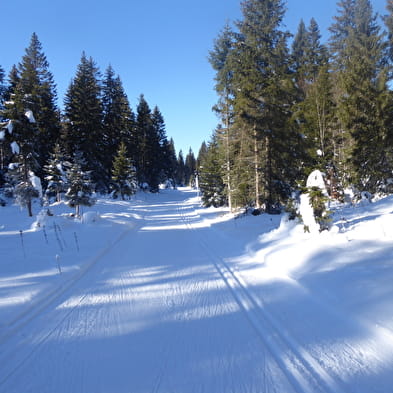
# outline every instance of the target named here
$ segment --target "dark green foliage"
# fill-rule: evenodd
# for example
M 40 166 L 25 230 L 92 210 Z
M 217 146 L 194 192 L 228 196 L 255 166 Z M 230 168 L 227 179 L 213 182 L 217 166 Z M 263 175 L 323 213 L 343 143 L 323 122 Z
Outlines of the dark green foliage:
M 191 148 L 190 148 L 185 160 L 185 185 L 190 186 L 196 185 L 195 184 L 196 161 L 194 154 Z
M 327 210 L 326 205 L 328 201 L 328 196 L 324 195 L 321 189 L 317 187 L 312 187 L 307 189 L 311 206 L 312 206 L 313 210 L 314 217 L 316 222 L 320 227 L 320 231 L 327 230 L 330 228 L 331 220 L 331 212 Z
M 75 208 L 75 214 L 78 218 L 80 215 L 80 206 L 93 206 L 96 200 L 92 197 L 93 189 L 93 185 L 91 180 L 90 171 L 85 170 L 86 166 L 86 162 L 83 157 L 83 154 L 79 151 L 75 151 L 73 159 L 70 169 L 67 172 L 67 181 L 69 187 L 65 195 L 67 203 L 70 207 Z
M 53 151 L 49 157 L 47 165 L 44 166 L 45 178 L 47 185 L 46 189 L 45 194 L 48 199 L 55 197 L 57 202 L 61 202 L 61 196 L 66 190 L 66 173 L 67 167 L 71 164 L 66 161 L 65 155 L 60 145 L 56 144 Z
M 112 163 L 118 149 L 120 142 L 124 142 L 128 151 L 135 151 L 135 146 L 133 146 L 133 135 L 135 128 L 135 117 L 130 107 L 128 99 L 124 91 L 120 77 L 115 75 L 113 68 L 109 66 L 106 71 L 103 83 L 102 93 L 103 111 L 103 148 L 105 151 L 104 161 L 103 163 L 106 174 L 109 180 L 111 175 Z
M 212 141 L 209 143 L 206 154 L 202 157 L 199 175 L 199 183 L 202 196 L 202 202 L 205 207 L 211 207 L 209 206 L 217 207 L 225 205 L 227 201 L 225 195 L 225 186 L 223 180 L 222 162 L 219 155 L 217 142 L 215 137 L 213 135 Z
M 116 155 L 114 159 L 112 173 L 112 179 L 113 197 L 116 198 L 120 194 L 122 200 L 124 200 L 126 196 L 130 196 L 136 193 L 137 187 L 137 180 L 134 166 L 131 160 L 128 156 L 127 149 L 125 143 L 121 142 Z
M 140 185 L 148 185 L 148 189 L 152 192 L 158 192 L 163 167 L 162 162 L 162 150 L 160 144 L 160 139 L 162 135 L 162 131 L 163 121 L 158 121 L 158 108 L 155 112 L 157 116 L 153 117 L 149 106 L 143 95 L 141 95 L 137 109 L 136 124 L 136 139 L 137 143 L 136 162 L 138 181 Z
M 92 58 L 87 58 L 83 52 L 76 74 L 69 87 L 64 100 L 65 121 L 63 133 L 63 143 L 66 149 L 67 154 L 72 157 L 76 151 L 83 152 L 86 164 L 81 166 L 83 170 L 92 169 L 92 179 L 98 189 L 103 190 L 107 189 L 107 173 L 104 160 L 105 155 L 103 123 L 103 107 L 101 97 L 100 73 Z
M 180 150 L 178 155 L 176 169 L 176 184 L 182 186 L 186 185 L 185 184 L 185 163 L 183 154 L 182 150 Z
M 34 143 L 38 166 L 36 171 L 38 175 L 42 177 L 43 173 L 43 168 L 55 143 L 59 137 L 60 129 L 60 119 L 58 109 L 56 105 L 57 95 L 52 73 L 49 70 L 49 64 L 43 51 L 42 46 L 36 34 L 33 33 L 30 44 L 18 67 L 18 82 L 11 92 L 14 96 L 13 100 L 19 100 L 25 111 L 30 110 L 33 114 L 36 122 L 37 132 Z

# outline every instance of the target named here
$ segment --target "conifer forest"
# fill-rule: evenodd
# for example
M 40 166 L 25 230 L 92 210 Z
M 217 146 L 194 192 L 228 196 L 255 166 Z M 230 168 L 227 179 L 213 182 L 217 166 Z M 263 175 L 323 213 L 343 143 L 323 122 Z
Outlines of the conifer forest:
M 14 199 L 32 215 L 32 200 L 36 198 L 64 200 L 78 212 L 79 206 L 94 204 L 94 192 L 109 194 L 116 198 L 127 198 L 141 188 L 149 192 L 158 192 L 160 183 L 171 186 L 199 184 L 204 206 L 228 206 L 232 209 L 251 206 L 256 210 L 274 214 L 288 208 L 304 186 L 306 177 L 317 168 L 324 174 L 330 198 L 342 199 L 346 188 L 352 188 L 355 194 L 390 194 L 393 189 L 393 35 L 393 0 L 386 2 L 386 15 L 375 14 L 370 0 L 342 0 L 337 3 L 337 13 L 324 40 L 316 20 L 300 21 L 296 32 L 287 31 L 283 23 L 286 7 L 284 0 L 246 0 L 241 2 L 242 18 L 223 27 L 207 56 L 215 75 L 216 104 L 213 109 L 217 114 L 219 124 L 208 142 L 203 142 L 196 158 L 191 150 L 184 156 L 182 151 L 176 153 L 175 142 L 167 137 L 164 116 L 157 106 L 151 108 L 142 94 L 135 109 L 131 108 L 120 77 L 110 65 L 103 74 L 92 58 L 83 53 L 73 78 L 64 97 L 57 97 L 56 84 L 39 37 L 34 33 L 22 59 L 9 70 L 0 69 L 0 204 Z

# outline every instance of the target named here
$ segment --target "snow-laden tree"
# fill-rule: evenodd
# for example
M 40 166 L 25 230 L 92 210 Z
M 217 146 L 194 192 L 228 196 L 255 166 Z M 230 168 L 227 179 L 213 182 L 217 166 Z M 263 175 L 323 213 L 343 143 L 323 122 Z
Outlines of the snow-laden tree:
M 45 179 L 47 181 L 47 185 L 45 193 L 47 198 L 55 196 L 57 202 L 61 202 L 61 194 L 66 191 L 67 180 L 66 171 L 68 166 L 69 168 L 70 163 L 66 161 L 64 152 L 62 150 L 59 144 L 56 144 L 54 150 L 51 154 L 47 164 L 44 168 L 45 174 L 46 174 Z

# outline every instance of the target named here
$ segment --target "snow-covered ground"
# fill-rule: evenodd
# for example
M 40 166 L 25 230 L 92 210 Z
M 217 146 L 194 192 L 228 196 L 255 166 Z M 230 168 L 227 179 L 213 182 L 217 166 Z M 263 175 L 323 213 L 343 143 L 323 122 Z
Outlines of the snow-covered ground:
M 159 195 L 141 194 L 126 202 L 102 199 L 85 213 L 83 221 L 77 221 L 69 216 L 70 210 L 61 203 L 50 207 L 51 217 L 44 210 L 36 217 L 30 218 L 16 206 L 0 207 L 0 392 L 77 392 L 134 393 L 155 392 L 204 393 L 249 392 L 311 393 L 326 392 L 364 393 L 393 391 L 393 198 L 389 197 L 374 203 L 336 209 L 332 231 L 312 234 L 304 233 L 303 226 L 280 216 L 248 216 L 235 219 L 223 209 L 202 209 L 195 191 L 188 189 L 164 190 Z

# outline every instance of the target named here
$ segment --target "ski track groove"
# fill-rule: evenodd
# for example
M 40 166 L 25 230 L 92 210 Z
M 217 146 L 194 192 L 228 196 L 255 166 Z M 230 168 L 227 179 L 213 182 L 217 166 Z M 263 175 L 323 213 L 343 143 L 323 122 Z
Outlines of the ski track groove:
M 93 269 L 101 259 L 103 257 L 107 254 L 134 228 L 130 227 L 119 235 L 113 242 L 113 243 L 106 247 L 83 266 L 79 272 L 64 283 L 50 292 L 41 303 L 37 302 L 19 315 L 7 325 L 14 327 L 0 335 L 0 344 L 16 335 L 18 333 L 25 327 L 46 311 L 64 294 L 75 285 Z
M 130 227 L 119 235 L 110 245 L 106 247 L 89 262 L 83 267 L 81 271 L 58 289 L 58 291 L 52 291 L 44 304 L 34 306 L 25 311 L 21 317 L 17 318 L 14 323 L 19 320 L 22 321 L 11 330 L 7 332 L 0 337 L 0 344 L 8 339 L 13 338 L 36 319 L 43 314 L 58 300 L 69 290 L 84 278 L 99 262 L 103 257 L 107 254 L 134 228 Z M 37 351 L 55 334 L 59 334 L 60 328 L 63 324 L 70 320 L 71 315 L 80 308 L 84 300 L 92 293 L 83 293 L 80 297 L 75 305 L 71 307 L 69 311 L 50 329 L 48 333 L 40 337 L 32 348 L 7 374 L 0 382 L 0 387 L 4 385 Z M 13 350 L 14 353 L 24 346 L 24 339 Z M 91 329 L 91 327 L 84 324 L 85 328 Z M 4 362 L 4 354 L 0 359 Z M 116 295 L 112 294 L 111 298 Z
M 201 247 L 211 260 L 215 268 L 225 283 L 232 295 L 256 333 L 275 360 L 291 386 L 298 393 L 345 393 L 343 389 L 339 386 L 322 366 L 303 348 L 290 335 L 283 327 L 279 325 L 266 309 L 261 299 L 251 293 L 246 284 L 239 274 L 233 271 L 223 259 L 213 251 L 206 240 L 199 234 L 198 240 Z M 197 233 L 190 220 L 184 212 L 187 207 L 183 204 L 178 206 L 178 211 L 181 218 L 187 229 Z

